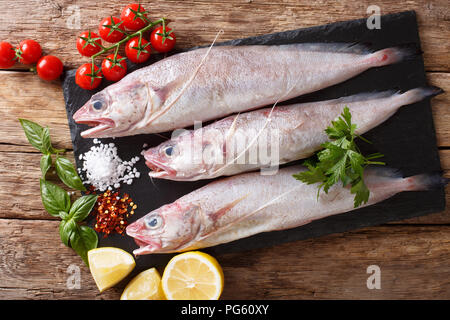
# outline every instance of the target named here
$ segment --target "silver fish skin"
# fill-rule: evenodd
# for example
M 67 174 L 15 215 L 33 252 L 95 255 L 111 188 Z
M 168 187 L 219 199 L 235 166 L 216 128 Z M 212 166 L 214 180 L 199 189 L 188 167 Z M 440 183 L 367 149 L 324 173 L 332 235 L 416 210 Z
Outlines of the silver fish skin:
M 140 247 L 133 251 L 135 255 L 158 253 L 178 252 L 209 247 L 254 235 L 258 233 L 292 228 L 303 225 L 315 220 L 354 210 L 354 196 L 349 189 L 337 184 L 330 188 L 328 194 L 322 193 L 317 200 L 317 185 L 308 185 L 294 179 L 292 175 L 305 169 L 299 166 L 291 166 L 280 170 L 276 176 L 267 176 L 256 173 L 247 173 L 215 181 L 149 213 L 128 226 L 126 230 L 127 235 L 132 236 Z M 369 202 L 363 206 L 368 206 L 384 200 L 400 192 L 423 190 L 445 183 L 439 175 L 421 175 L 403 178 L 391 169 L 381 167 L 377 168 L 368 168 L 365 172 L 365 182 L 370 191 Z
M 427 97 L 440 93 L 441 89 L 434 87 L 420 87 L 401 93 L 390 91 L 371 93 L 364 93 L 333 100 L 276 107 L 262 109 L 228 117 L 204 127 L 189 131 L 148 150 L 144 154 L 147 166 L 153 170 L 149 172 L 149 177 L 183 181 L 190 181 L 213 178 L 225 175 L 233 175 L 267 166 L 275 166 L 311 156 L 328 138 L 324 130 L 339 116 L 346 105 L 352 114 L 352 122 L 357 125 L 357 133 L 362 134 L 377 126 L 393 115 L 400 107 L 417 102 Z
M 197 121 L 205 121 L 219 118 L 234 113 L 254 109 L 315 91 L 347 80 L 371 68 L 383 66 L 398 62 L 413 54 L 408 49 L 388 48 L 372 53 L 358 45 L 353 47 L 349 44 L 318 44 L 296 44 L 272 46 L 224 46 L 198 49 L 168 57 L 147 67 L 134 71 L 118 82 L 93 95 L 90 100 L 73 115 L 74 121 L 80 124 L 87 124 L 94 127 L 81 133 L 82 137 L 88 138 L 99 137 L 114 137 L 163 132 L 192 125 Z

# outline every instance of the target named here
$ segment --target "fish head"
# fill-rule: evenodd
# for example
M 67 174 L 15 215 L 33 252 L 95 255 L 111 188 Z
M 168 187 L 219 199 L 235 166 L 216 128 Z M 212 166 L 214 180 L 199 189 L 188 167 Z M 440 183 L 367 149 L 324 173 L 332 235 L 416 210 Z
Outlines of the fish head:
M 147 107 L 153 108 L 148 105 L 150 100 L 150 92 L 145 84 L 136 80 L 129 81 L 125 78 L 118 82 L 93 95 L 73 116 L 75 122 L 81 124 L 86 124 L 93 127 L 82 132 L 81 136 L 85 138 L 104 137 L 111 137 L 127 135 L 129 132 L 143 124 Z
M 200 229 L 201 219 L 199 213 L 200 209 L 199 206 L 191 204 L 182 204 L 179 201 L 163 206 L 149 213 L 126 227 L 126 233 L 133 238 L 140 248 L 134 251 L 135 255 L 154 253 L 174 252 L 180 249 L 195 239 Z
M 148 175 L 153 178 L 161 178 L 181 181 L 186 180 L 196 180 L 209 175 L 215 168 L 223 163 L 223 155 L 222 144 L 218 141 L 217 136 L 205 135 L 197 140 L 195 131 L 188 131 L 187 133 L 180 135 L 157 146 L 147 150 L 143 153 L 147 165 L 151 170 Z

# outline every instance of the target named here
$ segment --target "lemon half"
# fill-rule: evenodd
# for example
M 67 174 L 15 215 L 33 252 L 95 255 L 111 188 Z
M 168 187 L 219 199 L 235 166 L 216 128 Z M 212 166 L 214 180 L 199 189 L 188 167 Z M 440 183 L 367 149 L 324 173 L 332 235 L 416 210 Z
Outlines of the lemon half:
M 170 260 L 164 271 L 162 279 L 162 285 L 163 291 L 167 299 L 172 300 L 218 300 L 223 290 L 224 280 L 223 271 L 216 259 L 205 253 L 195 251 L 178 254 Z
M 103 247 L 99 248 L 93 249 L 88 252 L 88 259 L 90 271 L 99 290 L 101 292 L 115 285 L 127 276 L 135 267 L 135 261 L 132 255 L 122 249 L 111 247 Z
M 158 272 L 155 268 L 151 268 L 140 273 L 134 278 L 130 282 L 126 287 L 123 292 L 120 299 L 123 300 L 163 300 L 165 299 L 163 291 L 162 291 L 160 274 Z

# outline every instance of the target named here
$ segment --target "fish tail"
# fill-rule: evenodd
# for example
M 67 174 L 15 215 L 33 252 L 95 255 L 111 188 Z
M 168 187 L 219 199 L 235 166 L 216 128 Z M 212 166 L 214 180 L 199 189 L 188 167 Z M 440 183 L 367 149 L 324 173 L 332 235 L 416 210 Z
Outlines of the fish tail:
M 386 48 L 375 52 L 369 55 L 370 62 L 374 64 L 374 66 L 383 66 L 392 64 L 412 59 L 421 53 L 416 48 L 409 46 L 399 46 L 397 47 Z
M 398 192 L 405 191 L 421 191 L 433 189 L 437 189 L 444 186 L 450 182 L 450 179 L 443 177 L 441 173 L 437 172 L 427 173 L 412 176 L 404 178 L 400 170 L 393 168 L 381 166 L 370 166 L 365 173 L 365 181 L 369 188 L 377 186 L 384 186 L 382 187 L 391 186 Z
M 402 105 L 407 105 L 415 103 L 420 101 L 426 98 L 430 98 L 438 95 L 444 92 L 441 88 L 433 86 L 427 86 L 423 87 L 420 87 L 409 90 L 399 95 L 399 96 L 402 100 Z
M 436 189 L 445 186 L 450 180 L 450 179 L 444 177 L 439 173 L 425 173 L 427 174 L 422 174 L 409 177 L 403 179 L 405 183 L 405 187 L 404 191 L 421 191 L 425 190 Z

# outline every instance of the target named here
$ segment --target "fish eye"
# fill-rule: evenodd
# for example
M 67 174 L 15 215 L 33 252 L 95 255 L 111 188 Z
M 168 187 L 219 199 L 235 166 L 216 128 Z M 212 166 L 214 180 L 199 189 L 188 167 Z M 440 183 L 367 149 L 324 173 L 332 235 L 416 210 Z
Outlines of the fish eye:
M 104 106 L 104 102 L 99 100 L 97 100 L 93 102 L 92 105 L 93 108 L 98 111 L 102 110 Z
M 160 228 L 162 225 L 163 221 L 162 217 L 158 214 L 154 214 L 147 217 L 144 220 L 145 225 L 147 229 L 152 229 L 152 230 Z
M 171 157 L 172 156 L 174 151 L 174 147 L 172 146 L 167 146 L 164 150 L 165 155 L 169 157 Z

